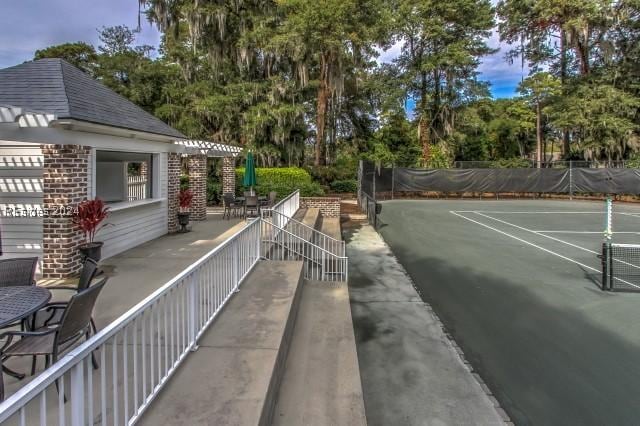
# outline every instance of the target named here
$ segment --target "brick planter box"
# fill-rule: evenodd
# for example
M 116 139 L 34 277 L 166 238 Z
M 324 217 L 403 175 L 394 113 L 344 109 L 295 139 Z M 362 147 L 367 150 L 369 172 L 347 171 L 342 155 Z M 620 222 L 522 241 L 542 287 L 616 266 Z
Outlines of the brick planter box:
M 321 214 L 325 217 L 340 217 L 340 203 L 341 199 L 338 197 L 301 197 L 300 202 L 301 208 L 316 208 L 320 209 Z

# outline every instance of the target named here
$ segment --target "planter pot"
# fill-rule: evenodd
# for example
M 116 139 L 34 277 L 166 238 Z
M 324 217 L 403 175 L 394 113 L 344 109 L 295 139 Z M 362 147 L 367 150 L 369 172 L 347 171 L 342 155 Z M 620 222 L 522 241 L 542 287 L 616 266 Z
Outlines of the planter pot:
M 85 258 L 89 258 L 97 262 L 99 262 L 101 258 L 101 249 L 104 243 L 102 242 L 95 242 L 91 243 L 81 244 L 78 249 Z
M 178 222 L 181 227 L 181 228 L 177 231 L 182 233 L 186 232 L 189 232 L 189 228 L 188 230 L 187 226 L 189 223 L 190 212 L 179 212 L 178 215 Z

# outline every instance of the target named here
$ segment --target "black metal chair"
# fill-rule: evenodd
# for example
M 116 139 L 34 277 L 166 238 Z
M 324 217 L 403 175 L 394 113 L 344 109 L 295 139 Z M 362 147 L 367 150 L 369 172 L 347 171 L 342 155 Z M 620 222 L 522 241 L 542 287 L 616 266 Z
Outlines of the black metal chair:
M 100 271 L 97 262 L 89 258 L 85 258 L 78 282 L 77 286 L 69 285 L 61 285 L 47 286 L 46 288 L 50 290 L 62 290 L 75 291 L 76 293 L 80 293 L 90 287 L 91 283 Z M 43 310 L 41 310 L 34 315 L 30 327 L 32 330 L 43 326 L 45 320 L 54 321 L 59 320 L 63 311 L 59 310 L 56 317 L 51 318 L 44 314 Z M 54 305 L 58 306 L 69 302 L 67 301 L 55 301 L 50 303 L 46 306 Z M 92 317 L 91 323 L 94 333 L 96 330 L 96 325 Z
M 16 258 L 0 260 L 0 287 L 17 286 L 26 286 L 35 285 L 35 274 L 38 261 L 38 257 L 27 257 L 23 258 Z
M 259 203 L 258 198 L 257 196 L 248 196 L 245 198 L 244 215 L 245 220 L 248 216 L 248 212 L 253 211 L 255 211 L 258 216 L 260 212 L 260 207 Z
M 225 216 L 229 219 L 231 218 L 232 212 L 235 217 L 237 214 L 242 208 L 242 204 L 237 201 L 232 193 L 224 193 L 223 196 L 224 207 L 223 216 L 223 220 Z
M 23 356 L 45 356 L 45 369 L 56 362 L 61 354 L 69 350 L 83 339 L 89 339 L 92 331 L 91 318 L 98 296 L 109 278 L 105 277 L 102 280 L 83 291 L 72 296 L 68 303 L 58 304 L 52 304 L 44 308 L 43 311 L 49 312 L 53 319 L 56 310 L 63 310 L 60 322 L 54 322 L 46 319 L 42 327 L 29 331 L 10 331 L 0 334 L 0 340 L 5 340 L 4 346 L 1 350 L 0 365 L 9 358 Z M 3 378 L 0 376 L 0 398 L 4 399 L 3 390 Z M 99 367 L 95 357 L 92 353 L 92 359 L 94 370 Z M 35 374 L 35 361 L 32 366 L 32 374 Z M 14 337 L 21 337 L 19 341 L 13 342 Z

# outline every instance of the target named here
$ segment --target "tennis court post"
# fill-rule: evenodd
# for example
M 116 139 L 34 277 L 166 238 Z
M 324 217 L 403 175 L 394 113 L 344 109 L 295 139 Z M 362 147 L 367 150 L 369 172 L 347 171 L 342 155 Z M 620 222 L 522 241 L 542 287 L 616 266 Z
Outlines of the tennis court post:
M 612 290 L 612 267 L 611 250 L 612 228 L 612 201 L 611 197 L 608 197 L 605 202 L 606 208 L 605 223 L 604 238 L 602 248 L 602 290 Z

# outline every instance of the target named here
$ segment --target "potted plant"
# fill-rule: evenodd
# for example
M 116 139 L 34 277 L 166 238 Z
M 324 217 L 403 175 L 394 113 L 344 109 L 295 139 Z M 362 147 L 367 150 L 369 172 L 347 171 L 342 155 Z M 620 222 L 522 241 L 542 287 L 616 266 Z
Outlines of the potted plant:
M 78 247 L 79 251 L 85 256 L 98 262 L 101 257 L 101 249 L 104 243 L 95 240 L 95 236 L 98 230 L 104 226 L 103 222 L 109 214 L 109 209 L 101 199 L 97 198 L 92 200 L 85 200 L 79 204 L 73 219 L 75 224 L 85 233 L 85 242 Z
M 183 189 L 179 191 L 178 199 L 179 203 L 178 222 L 181 227 L 178 232 L 188 232 L 187 225 L 189 224 L 189 220 L 190 214 L 189 209 L 191 205 L 193 197 L 191 190 L 187 189 Z

